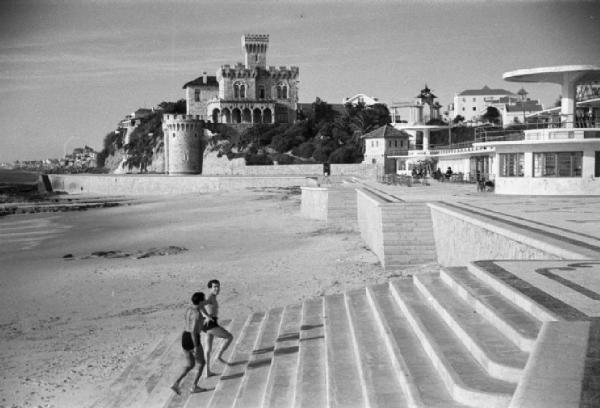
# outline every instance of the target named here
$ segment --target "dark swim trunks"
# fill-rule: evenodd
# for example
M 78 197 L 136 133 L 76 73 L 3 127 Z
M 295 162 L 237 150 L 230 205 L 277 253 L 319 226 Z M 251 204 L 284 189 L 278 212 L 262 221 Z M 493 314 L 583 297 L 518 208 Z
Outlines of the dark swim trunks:
M 184 331 L 182 335 L 182 348 L 186 351 L 193 351 L 194 349 L 194 345 L 192 337 L 192 334 L 188 331 Z M 199 334 L 198 336 L 197 334 L 197 344 L 200 344 Z
M 213 320 L 211 320 L 207 323 L 204 324 L 202 330 L 206 332 L 214 328 L 219 327 L 218 322 L 217 323 L 218 318 L 214 316 Z

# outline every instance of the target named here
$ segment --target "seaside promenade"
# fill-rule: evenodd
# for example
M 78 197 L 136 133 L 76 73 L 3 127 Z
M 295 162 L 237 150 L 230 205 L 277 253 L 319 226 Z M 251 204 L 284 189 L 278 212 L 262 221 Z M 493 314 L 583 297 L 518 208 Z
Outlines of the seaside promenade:
M 168 382 L 177 368 L 172 362 L 177 352 L 177 337 L 166 337 L 134 362 L 113 385 L 108 396 L 98 401 L 93 407 L 141 406 L 148 407 L 519 407 L 596 407 L 600 402 L 600 384 L 597 373 L 600 354 L 600 197 L 559 197 L 503 196 L 477 191 L 473 184 L 435 183 L 429 186 L 392 186 L 359 179 L 335 179 L 328 186 L 330 196 L 343 195 L 345 204 L 329 199 L 329 212 L 338 212 L 324 223 L 331 229 L 354 225 L 361 230 L 365 212 L 377 207 L 384 221 L 386 212 L 394 212 L 396 231 L 389 230 L 381 220 L 383 241 L 392 236 L 392 245 L 382 245 L 383 252 L 395 247 L 394 254 L 415 249 L 429 251 L 431 244 L 413 240 L 411 246 L 399 238 L 403 235 L 427 236 L 432 231 L 439 264 L 381 263 L 391 278 L 387 282 L 257 312 L 226 323 L 237 339 L 227 355 L 228 365 L 215 364 L 221 375 L 201 382 L 210 391 L 178 397 L 168 391 Z M 415 219 L 408 210 L 428 207 L 430 216 Z

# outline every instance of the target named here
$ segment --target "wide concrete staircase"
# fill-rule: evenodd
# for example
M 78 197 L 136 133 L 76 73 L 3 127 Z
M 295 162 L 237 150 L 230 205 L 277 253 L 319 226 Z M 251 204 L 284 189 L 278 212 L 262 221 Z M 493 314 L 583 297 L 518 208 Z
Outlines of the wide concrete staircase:
M 356 184 L 349 182 L 344 182 L 331 187 L 328 194 L 327 223 L 328 227 L 338 228 L 345 231 L 358 231 L 357 214 Z
M 386 207 L 382 214 L 383 242 L 386 270 L 402 268 L 407 265 L 423 264 L 436 262 L 437 258 L 430 210 L 425 202 L 403 202 L 395 205 Z
M 234 320 L 227 324 L 236 339 L 225 355 L 229 365 L 213 364 L 213 369 L 222 375 L 200 381 L 210 391 L 188 394 L 192 374 L 182 386 L 183 396 L 175 396 L 169 388 L 182 362 L 179 338 L 167 336 L 147 354 L 134 362 L 112 386 L 107 396 L 96 403 L 93 407 L 186 407 L 279 407 L 508 407 L 523 375 L 530 354 L 535 348 L 542 322 L 508 299 L 514 297 L 507 289 L 486 278 L 487 270 L 476 265 L 468 267 L 446 268 L 437 273 L 392 280 L 387 283 L 318 298 Z

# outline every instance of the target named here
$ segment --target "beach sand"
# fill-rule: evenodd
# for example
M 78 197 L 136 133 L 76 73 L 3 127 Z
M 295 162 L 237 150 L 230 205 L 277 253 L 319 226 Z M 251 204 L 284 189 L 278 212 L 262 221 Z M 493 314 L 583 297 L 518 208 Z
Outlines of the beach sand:
M 77 212 L 7 216 L 0 218 L 0 379 L 0 407 L 85 407 L 93 403 L 136 355 L 163 336 L 182 329 L 183 309 L 194 291 L 205 290 L 208 279 L 219 278 L 222 284 L 220 318 L 224 320 L 279 306 L 301 302 L 305 299 L 385 281 L 389 278 L 373 253 L 366 249 L 358 232 L 325 226 L 323 222 L 300 217 L 300 195 L 287 190 L 246 191 L 242 192 L 143 198 L 131 205 Z

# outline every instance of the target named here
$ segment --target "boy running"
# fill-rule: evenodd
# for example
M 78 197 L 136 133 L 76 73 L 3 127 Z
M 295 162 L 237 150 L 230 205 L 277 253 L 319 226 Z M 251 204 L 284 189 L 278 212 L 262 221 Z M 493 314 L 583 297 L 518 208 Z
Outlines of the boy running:
M 198 386 L 199 380 L 205 365 L 204 354 L 200 338 L 200 334 L 202 323 L 200 320 L 203 314 L 208 319 L 208 314 L 204 308 L 205 295 L 201 292 L 197 292 L 192 295 L 191 303 L 185 311 L 185 318 L 184 329 L 181 342 L 184 353 L 186 359 L 186 363 L 181 374 L 170 388 L 179 395 L 181 394 L 180 383 L 185 376 L 194 368 L 195 362 L 198 362 L 198 371 L 196 375 L 190 392 L 195 393 L 204 391 L 206 390 Z
M 216 374 L 210 371 L 210 357 L 212 350 L 213 337 L 218 337 L 226 340 L 217 357 L 223 364 L 228 364 L 222 357 L 223 354 L 232 342 L 233 338 L 232 334 L 225 329 L 218 325 L 218 311 L 219 307 L 217 297 L 220 291 L 220 282 L 215 279 L 208 281 L 209 295 L 204 304 L 209 317 L 206 321 L 202 330 L 206 332 L 207 336 L 206 349 L 206 375 L 208 377 Z

